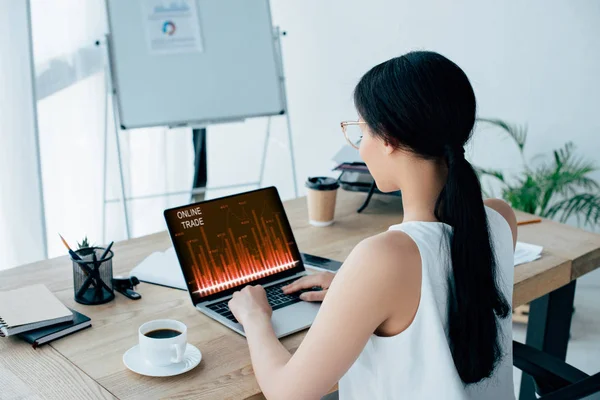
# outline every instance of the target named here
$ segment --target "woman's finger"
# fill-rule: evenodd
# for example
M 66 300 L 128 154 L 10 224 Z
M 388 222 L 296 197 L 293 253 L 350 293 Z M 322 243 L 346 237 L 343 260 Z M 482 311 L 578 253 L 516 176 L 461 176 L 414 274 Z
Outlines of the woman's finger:
M 290 284 L 286 286 L 282 287 L 282 291 L 287 294 L 288 293 L 293 293 L 300 290 L 314 287 L 315 286 L 321 286 L 323 280 L 321 274 L 312 274 L 303 277 Z
M 325 297 L 327 290 L 323 290 L 319 291 L 315 291 L 305 292 L 300 295 L 300 299 L 304 301 L 315 302 L 323 301 Z

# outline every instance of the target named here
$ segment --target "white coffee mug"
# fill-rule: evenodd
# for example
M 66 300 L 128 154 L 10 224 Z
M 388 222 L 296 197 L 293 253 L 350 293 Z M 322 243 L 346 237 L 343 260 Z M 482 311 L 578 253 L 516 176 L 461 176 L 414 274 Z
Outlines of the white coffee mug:
M 139 340 L 140 350 L 142 357 L 147 362 L 155 366 L 167 366 L 174 363 L 179 363 L 183 361 L 187 343 L 187 328 L 185 324 L 175 320 L 163 319 L 165 320 L 156 320 L 145 323 L 139 327 Z M 163 329 L 179 331 L 181 333 L 177 336 L 166 338 L 154 338 L 146 336 L 149 332 Z

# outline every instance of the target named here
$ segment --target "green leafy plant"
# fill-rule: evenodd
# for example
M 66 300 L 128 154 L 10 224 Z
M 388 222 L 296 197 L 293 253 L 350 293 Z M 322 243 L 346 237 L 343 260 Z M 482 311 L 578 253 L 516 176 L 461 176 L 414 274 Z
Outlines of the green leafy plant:
M 478 119 L 478 121 L 488 123 L 500 128 L 512 139 L 517 146 L 523 161 L 524 169 L 521 173 L 510 178 L 506 176 L 500 171 L 475 167 L 480 176 L 490 176 L 499 181 L 501 185 L 501 194 L 503 199 L 516 209 L 547 218 L 555 218 L 562 222 L 567 221 L 570 217 L 575 216 L 579 224 L 583 223 L 589 226 L 596 226 L 600 224 L 600 184 L 588 176 L 597 169 L 594 164 L 574 154 L 575 147 L 572 142 L 566 143 L 562 148 L 553 151 L 553 157 L 538 157 L 541 161 L 532 166 L 525 158 L 524 152 L 527 136 L 527 126 L 520 126 L 511 124 L 499 119 Z
M 82 243 L 77 242 L 78 248 L 77 252 L 81 255 L 83 256 L 90 255 L 94 253 L 93 245 L 90 245 L 90 244 L 88 239 L 86 235 L 81 242 Z

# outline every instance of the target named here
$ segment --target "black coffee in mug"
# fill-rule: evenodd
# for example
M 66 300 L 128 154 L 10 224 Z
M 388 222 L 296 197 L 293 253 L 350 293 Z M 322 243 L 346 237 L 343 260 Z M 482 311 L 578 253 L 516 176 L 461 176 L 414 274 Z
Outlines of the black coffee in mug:
M 180 335 L 181 333 L 182 332 L 172 329 L 164 328 L 162 329 L 156 329 L 148 332 L 144 334 L 146 336 L 150 338 L 157 339 L 166 339 L 175 337 Z

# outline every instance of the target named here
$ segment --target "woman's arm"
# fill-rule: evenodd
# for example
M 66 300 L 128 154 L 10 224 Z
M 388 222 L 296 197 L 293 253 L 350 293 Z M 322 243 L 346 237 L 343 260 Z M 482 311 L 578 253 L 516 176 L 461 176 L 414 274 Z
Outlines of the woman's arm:
M 489 207 L 493 209 L 501 215 L 508 223 L 512 233 L 513 237 L 513 249 L 516 245 L 518 228 L 517 225 L 517 221 L 515 213 L 509 204 L 502 200 L 493 198 L 484 200 L 484 204 Z
M 362 351 L 369 338 L 375 331 L 403 301 L 414 305 L 406 317 L 409 325 L 418 306 L 418 296 L 414 295 L 414 285 L 420 287 L 420 258 L 415 244 L 403 233 L 382 234 L 364 241 L 354 249 L 336 276 L 313 324 L 293 357 L 276 338 L 270 322 L 270 313 L 264 311 L 265 297 L 262 305 L 253 307 L 247 304 L 253 296 L 258 303 L 263 301 L 264 290 L 260 287 L 246 288 L 233 299 L 230 306 L 236 317 L 243 323 L 249 346 L 255 375 L 263 392 L 268 399 L 318 399 L 328 392 L 350 367 Z M 417 298 L 403 299 L 403 291 Z M 412 286 L 412 290 L 402 290 L 406 286 Z M 418 267 L 418 276 L 413 272 Z

